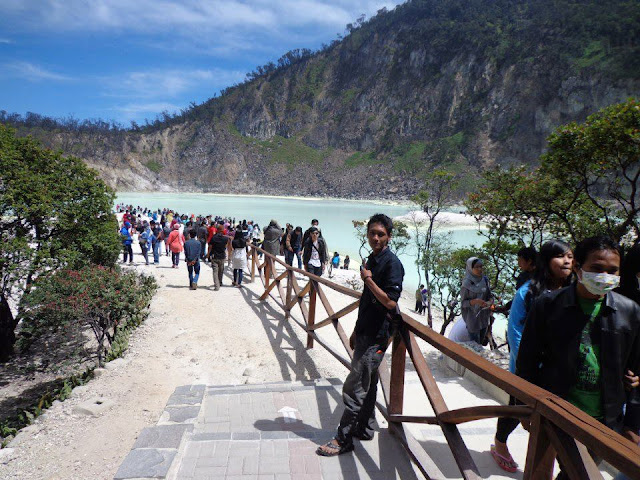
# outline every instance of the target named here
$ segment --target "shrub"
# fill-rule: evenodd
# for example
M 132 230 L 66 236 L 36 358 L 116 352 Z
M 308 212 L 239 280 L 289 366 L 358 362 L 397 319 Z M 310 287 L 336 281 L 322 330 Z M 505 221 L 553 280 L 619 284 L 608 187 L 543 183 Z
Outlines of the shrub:
M 95 340 L 95 354 L 101 366 L 106 353 L 120 330 L 136 326 L 145 318 L 141 314 L 146 308 L 157 287 L 153 277 L 141 275 L 131 272 L 123 272 L 119 269 L 90 265 L 77 270 L 64 269 L 40 278 L 31 291 L 23 299 L 25 310 L 22 317 L 23 323 L 21 346 L 26 349 L 35 337 L 54 334 L 64 329 L 75 335 L 82 335 L 91 331 Z

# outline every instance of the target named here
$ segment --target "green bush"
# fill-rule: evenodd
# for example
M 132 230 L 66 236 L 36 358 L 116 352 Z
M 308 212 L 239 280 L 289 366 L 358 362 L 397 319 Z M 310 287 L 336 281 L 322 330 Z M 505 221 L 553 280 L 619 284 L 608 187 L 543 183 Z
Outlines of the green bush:
M 40 278 L 32 289 L 23 299 L 24 311 L 21 343 L 22 349 L 27 348 L 36 337 L 58 333 L 62 329 L 67 329 L 73 334 L 82 334 L 88 331 L 92 332 L 95 339 L 95 354 L 100 365 L 120 330 L 127 330 L 136 326 L 144 319 L 143 315 L 157 287 L 153 277 L 141 275 L 131 272 L 123 272 L 119 269 L 90 265 L 77 270 L 65 269 Z

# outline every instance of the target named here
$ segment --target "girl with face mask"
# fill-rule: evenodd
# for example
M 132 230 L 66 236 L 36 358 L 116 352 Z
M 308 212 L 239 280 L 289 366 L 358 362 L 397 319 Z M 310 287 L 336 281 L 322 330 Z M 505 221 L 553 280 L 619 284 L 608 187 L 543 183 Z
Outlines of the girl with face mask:
M 573 265 L 573 252 L 568 244 L 560 240 L 553 239 L 543 244 L 538 255 L 532 279 L 525 282 L 518 290 L 513 300 L 508 321 L 507 339 L 510 347 L 510 357 L 509 368 L 510 372 L 515 373 L 515 365 L 521 338 L 528 312 L 534 300 L 542 294 L 565 287 L 570 283 Z M 494 443 L 490 451 L 492 456 L 500 468 L 511 473 L 517 471 L 518 465 L 513 459 L 506 444 L 508 436 L 518 426 L 519 420 L 511 418 L 499 418 Z M 509 404 L 516 405 L 516 399 L 511 396 Z

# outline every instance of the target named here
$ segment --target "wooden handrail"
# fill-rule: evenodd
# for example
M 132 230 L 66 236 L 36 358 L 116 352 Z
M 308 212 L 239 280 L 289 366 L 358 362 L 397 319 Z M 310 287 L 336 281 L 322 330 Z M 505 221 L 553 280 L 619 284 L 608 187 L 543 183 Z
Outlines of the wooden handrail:
M 426 451 L 416 451 L 419 445 L 402 424 L 414 422 L 440 425 L 462 475 L 466 479 L 480 478 L 479 472 L 457 428 L 457 424 L 482 419 L 504 416 L 509 416 L 528 422 L 530 435 L 524 479 L 549 478 L 550 463 L 557 453 L 570 477 L 577 480 L 602 478 L 588 451 L 592 452 L 633 478 L 640 478 L 640 448 L 628 440 L 557 396 L 495 365 L 468 349 L 444 337 L 406 314 L 402 314 L 402 322 L 394 334 L 390 371 L 383 362 L 379 370 L 385 404 L 378 405 L 401 441 L 422 472 L 429 478 L 429 465 L 434 466 Z M 307 332 L 307 347 L 312 348 L 314 340 L 318 342 L 348 368 L 350 361 L 317 336 L 316 330 L 332 324 L 349 358 L 353 356 L 349 340 L 340 323 L 340 319 L 358 307 L 361 293 L 294 267 L 254 245 L 250 245 L 252 258 L 251 275 L 253 281 L 256 268 L 265 288 L 261 301 L 270 296 L 284 309 L 285 317 L 290 318 Z M 449 410 L 417 342 L 418 338 L 428 343 L 439 351 L 487 381 L 519 400 L 521 406 L 480 406 Z M 434 416 L 407 416 L 402 414 L 406 353 L 408 353 L 435 414 Z M 358 300 L 335 312 L 322 288 L 326 287 Z M 324 320 L 316 322 L 317 303 L 322 305 L 327 314 Z M 304 323 L 290 316 L 291 310 L 298 304 Z M 304 287 L 300 287 L 295 275 L 304 277 L 308 281 Z M 276 276 L 275 265 L 283 266 L 285 271 Z M 266 258 L 261 266 L 257 259 L 259 252 Z M 286 294 L 281 283 L 287 280 Z M 279 299 L 274 296 L 274 291 L 278 293 Z

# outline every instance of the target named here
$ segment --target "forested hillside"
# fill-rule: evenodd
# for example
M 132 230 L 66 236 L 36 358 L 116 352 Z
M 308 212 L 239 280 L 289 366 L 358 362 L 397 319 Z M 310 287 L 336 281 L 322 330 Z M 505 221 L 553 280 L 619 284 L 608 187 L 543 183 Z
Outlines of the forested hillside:
M 4 120 L 52 145 L 83 158 L 117 189 L 167 189 L 196 188 L 206 191 L 262 192 L 275 194 L 402 197 L 413 194 L 423 174 L 435 165 L 463 172 L 470 178 L 488 165 L 534 164 L 545 148 L 547 135 L 558 125 L 583 118 L 604 106 L 640 95 L 640 1 L 500 0 L 412 0 L 391 11 L 380 10 L 375 17 L 348 25 L 345 37 L 324 46 L 320 51 L 298 50 L 286 53 L 276 62 L 254 69 L 243 84 L 227 88 L 220 96 L 187 108 L 177 116 L 164 115 L 152 124 L 124 129 L 114 128 L 108 123 L 56 122 L 34 115 L 23 118 L 4 114 Z

